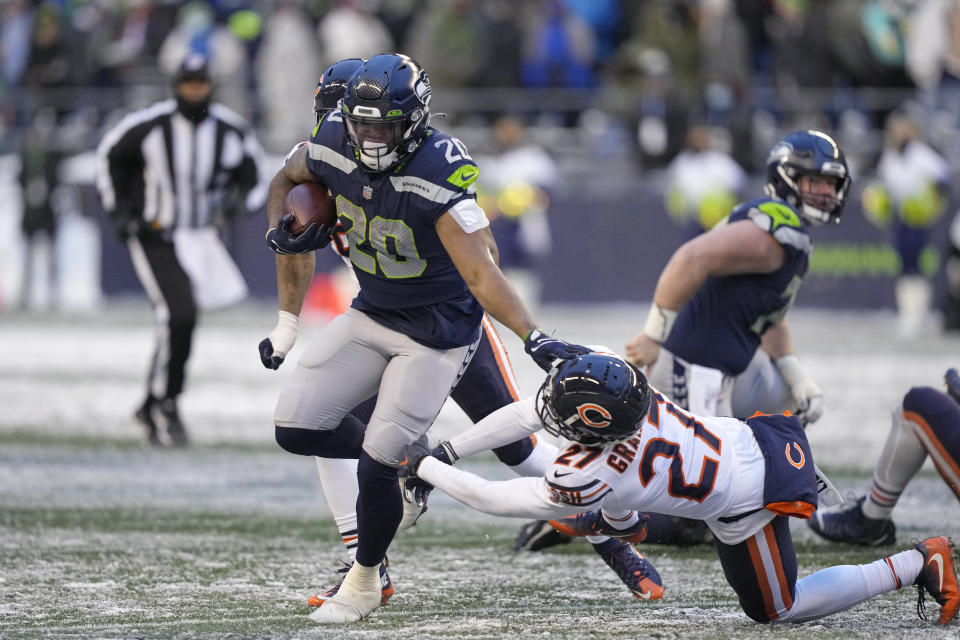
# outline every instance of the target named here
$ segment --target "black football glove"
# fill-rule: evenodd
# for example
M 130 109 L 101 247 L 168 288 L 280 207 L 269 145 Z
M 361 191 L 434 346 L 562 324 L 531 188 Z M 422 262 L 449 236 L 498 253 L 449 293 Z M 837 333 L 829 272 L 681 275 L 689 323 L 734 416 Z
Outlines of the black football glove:
M 278 314 L 278 323 L 269 336 L 261 341 L 258 346 L 259 353 L 263 366 L 268 369 L 275 370 L 279 368 L 294 345 L 298 334 L 299 324 L 299 317 L 293 314 L 282 310 Z
M 524 342 L 525 351 L 531 356 L 537 365 L 547 372 L 551 371 L 556 360 L 565 360 L 574 358 L 579 355 L 591 353 L 591 350 L 586 347 L 570 343 L 547 335 L 538 329 L 534 329 L 529 333 Z
M 270 229 L 266 235 L 267 244 L 276 254 L 287 255 L 300 255 L 326 247 L 331 242 L 332 234 L 335 224 L 322 224 L 314 222 L 306 227 L 300 234 L 295 235 L 290 231 L 290 226 L 294 219 L 293 214 L 285 214 L 279 221 L 277 227 Z
M 399 526 L 401 530 L 411 528 L 428 509 L 427 502 L 429 496 L 434 487 L 416 475 L 420 463 L 427 457 L 433 457 L 450 466 L 457 458 L 449 444 L 445 442 L 438 445 L 429 451 L 420 439 L 404 449 L 405 458 L 399 469 L 398 474 L 401 480 L 401 492 L 404 503 L 404 516 Z

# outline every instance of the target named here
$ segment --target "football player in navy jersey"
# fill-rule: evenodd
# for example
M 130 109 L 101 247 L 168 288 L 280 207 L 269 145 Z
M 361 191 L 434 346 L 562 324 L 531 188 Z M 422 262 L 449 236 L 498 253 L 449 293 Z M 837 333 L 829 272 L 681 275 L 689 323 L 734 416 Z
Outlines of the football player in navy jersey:
M 450 395 L 471 421 L 476 422 L 501 407 L 519 399 L 519 390 L 506 349 L 491 321 L 484 317 L 480 343 L 465 372 Z M 358 491 L 356 459 L 315 457 L 316 463 L 326 501 L 336 523 L 349 559 L 340 572 L 345 573 L 354 560 L 357 547 L 357 527 L 356 504 Z M 553 443 L 531 436 L 495 449 L 494 454 L 519 475 L 541 476 L 558 453 Z M 325 70 L 318 83 L 314 100 L 314 110 L 317 124 L 326 113 L 335 108 L 345 91 L 348 80 L 364 63 L 362 59 L 352 58 L 336 62 Z M 404 486 L 404 516 L 400 529 L 411 527 L 426 509 L 426 497 L 431 487 L 415 480 Z M 350 419 L 366 424 L 372 415 L 377 399 L 376 394 L 349 412 Z M 343 231 L 335 232 L 330 247 L 342 257 L 352 273 L 352 264 L 349 259 L 349 241 Z M 276 252 L 313 251 L 309 246 L 281 247 L 284 237 L 273 228 L 268 235 L 268 243 Z M 380 566 L 381 586 L 381 603 L 385 605 L 395 591 L 385 563 Z M 339 583 L 323 593 L 310 596 L 308 606 L 320 606 L 338 591 Z M 498 253 L 496 244 L 491 242 L 490 249 L 496 262 Z M 623 544 L 614 549 L 618 555 L 629 552 Z M 271 366 L 273 360 L 269 358 L 264 361 L 265 366 Z M 302 142 L 295 146 L 291 154 L 306 143 Z M 327 239 L 321 238 L 316 244 L 325 245 Z
M 321 457 L 358 458 L 357 557 L 335 594 L 309 617 L 319 624 L 358 622 L 381 605 L 382 592 L 379 568 L 404 513 L 396 474 L 404 446 L 423 438 L 478 346 L 485 311 L 523 338 L 525 349 L 542 369 L 588 350 L 548 336 L 538 329 L 525 306 L 497 266 L 489 250 L 488 223 L 474 196 L 478 169 L 462 142 L 429 126 L 431 88 L 425 71 L 413 59 L 396 53 L 372 56 L 350 77 L 339 111 L 328 112 L 319 122 L 307 146 L 296 150 L 272 181 L 268 202 L 269 223 L 281 234 L 277 247 L 298 243 L 280 223 L 285 195 L 297 184 L 309 181 L 323 182 L 335 200 L 339 220 L 350 242 L 349 256 L 361 287 L 349 310 L 333 320 L 301 358 L 290 383 L 280 396 L 275 414 L 277 443 L 290 452 Z M 313 252 L 277 255 L 279 323 L 261 347 L 261 358 L 279 366 L 295 339 L 300 308 L 314 271 L 315 258 Z M 375 393 L 379 395 L 367 426 L 347 413 Z M 331 237 L 333 224 L 306 230 L 296 238 Z
M 919 592 L 917 611 L 925 619 L 925 591 L 940 605 L 939 624 L 952 621 L 960 604 L 952 540 L 942 535 L 914 543 L 914 547 L 867 564 L 830 566 L 800 579 L 789 518 L 810 518 L 818 506 L 817 481 L 812 454 L 801 422 L 794 416 L 760 414 L 748 419 L 699 416 L 680 408 L 648 383 L 641 371 L 618 356 L 591 353 L 561 362 L 547 376 L 538 394 L 501 409 L 441 445 L 451 458 L 464 457 L 542 429 L 562 438 L 562 453 L 543 477 L 491 481 L 448 465 L 417 444 L 408 447 L 405 474 L 415 474 L 470 507 L 494 516 L 548 518 L 553 526 L 575 536 L 602 534 L 635 542 L 644 540 L 645 524 L 641 513 L 649 510 L 706 521 L 714 535 L 720 565 L 744 612 L 756 622 L 806 622 L 835 614 L 881 594 L 914 584 Z M 652 574 L 643 586 L 645 597 L 658 597 L 662 592 Z
M 851 181 L 843 152 L 828 134 L 813 130 L 792 132 L 772 148 L 767 160 L 767 196 L 738 205 L 723 223 L 677 248 L 659 278 L 645 328 L 626 344 L 626 355 L 636 366 L 648 366 L 650 381 L 680 407 L 701 415 L 748 417 L 757 411 L 768 413 L 794 411 L 805 423 L 817 421 L 823 410 L 822 392 L 802 366 L 793 349 L 785 317 L 807 271 L 812 247 L 807 226 L 838 222 Z M 658 541 L 686 543 L 706 542 L 708 533 L 704 524 L 651 516 L 651 537 Z M 550 542 L 560 541 L 543 522 L 527 524 L 518 536 L 518 547 L 545 535 Z
M 892 411 L 892 423 L 880 458 L 875 466 L 870 491 L 854 503 L 838 509 L 818 512 L 808 523 L 813 530 L 828 540 L 873 546 L 895 543 L 896 531 L 892 518 L 893 511 L 906 486 L 921 468 L 929 455 L 937 471 L 960 500 L 960 373 L 953 367 L 945 374 L 946 392 L 924 386 L 911 388 Z

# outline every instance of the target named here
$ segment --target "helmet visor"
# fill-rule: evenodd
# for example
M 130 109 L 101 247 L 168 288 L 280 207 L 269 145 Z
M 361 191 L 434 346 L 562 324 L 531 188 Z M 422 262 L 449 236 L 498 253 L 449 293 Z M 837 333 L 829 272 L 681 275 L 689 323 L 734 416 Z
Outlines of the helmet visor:
M 376 157 L 382 157 L 388 155 L 397 148 L 403 139 L 406 122 L 404 118 L 388 119 L 364 117 L 352 115 L 345 115 L 345 122 L 349 137 L 355 146 L 364 154 Z
M 804 204 L 829 214 L 833 212 L 842 202 L 843 197 L 842 188 L 844 182 L 841 177 L 812 173 L 799 176 L 798 181 L 798 188 Z

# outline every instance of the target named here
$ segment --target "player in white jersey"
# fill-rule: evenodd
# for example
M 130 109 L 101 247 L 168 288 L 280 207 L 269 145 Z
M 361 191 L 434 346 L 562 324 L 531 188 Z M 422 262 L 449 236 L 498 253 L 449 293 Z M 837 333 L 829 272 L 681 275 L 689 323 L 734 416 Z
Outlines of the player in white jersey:
M 705 520 L 715 535 L 717 551 L 726 577 L 747 616 L 759 622 L 814 620 L 849 608 L 872 597 L 912 583 L 926 591 L 941 605 L 940 624 L 952 620 L 959 602 L 952 541 L 945 537 L 928 538 L 911 549 L 868 564 L 830 567 L 798 580 L 796 558 L 787 517 L 808 518 L 817 508 L 816 479 L 810 449 L 799 420 L 787 415 L 759 415 L 747 420 L 695 416 L 677 407 L 652 388 L 638 369 L 617 356 L 590 353 L 558 364 L 549 374 L 538 395 L 503 408 L 442 446 L 453 460 L 542 429 L 569 440 L 545 477 L 490 481 L 447 465 L 413 446 L 408 449 L 408 473 L 414 473 L 470 507 L 493 515 L 546 519 L 569 535 L 604 534 L 639 542 L 644 536 L 644 523 L 636 511 L 650 511 Z

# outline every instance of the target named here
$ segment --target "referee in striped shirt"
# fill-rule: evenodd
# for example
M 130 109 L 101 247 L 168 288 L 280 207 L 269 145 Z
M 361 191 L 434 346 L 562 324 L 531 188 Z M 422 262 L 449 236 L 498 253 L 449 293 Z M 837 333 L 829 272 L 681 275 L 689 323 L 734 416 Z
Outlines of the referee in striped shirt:
M 245 120 L 221 104 L 211 102 L 212 86 L 205 57 L 193 53 L 185 58 L 174 79 L 175 97 L 131 113 L 106 133 L 97 150 L 97 186 L 103 206 L 119 235 L 129 249 L 133 266 L 153 306 L 157 329 L 144 400 L 134 418 L 145 427 L 150 444 L 163 445 L 161 429 L 170 445 L 185 446 L 189 437 L 177 409 L 177 399 L 184 387 L 185 371 L 199 309 L 215 308 L 241 300 L 248 292 L 242 276 L 219 239 L 216 225 L 225 216 L 260 209 L 265 203 L 268 183 L 263 167 L 261 147 Z

